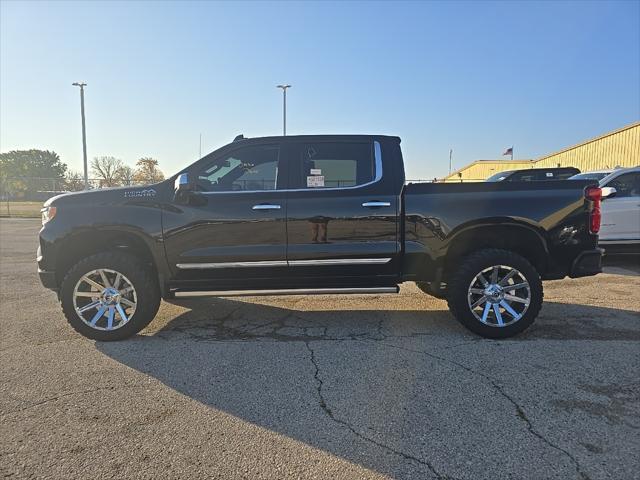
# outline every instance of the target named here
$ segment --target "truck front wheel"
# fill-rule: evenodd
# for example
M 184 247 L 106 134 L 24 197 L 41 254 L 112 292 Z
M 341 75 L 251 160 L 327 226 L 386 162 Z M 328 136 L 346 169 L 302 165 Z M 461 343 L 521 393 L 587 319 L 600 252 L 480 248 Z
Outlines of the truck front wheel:
M 448 285 L 448 299 L 449 309 L 464 326 L 473 332 L 486 338 L 505 338 L 513 336 L 525 330 L 535 321 L 543 302 L 543 289 L 540 277 L 535 268 L 523 257 L 513 252 L 499 249 L 484 249 L 473 253 L 463 258 L 461 267 L 456 271 Z
M 131 336 L 138 332 L 151 322 L 158 310 L 160 302 L 160 293 L 159 288 L 149 269 L 134 257 L 125 253 L 115 252 L 106 252 L 90 256 L 80 261 L 71 268 L 63 280 L 61 291 L 61 301 L 64 314 L 72 327 L 84 336 L 95 340 L 104 341 L 120 340 Z

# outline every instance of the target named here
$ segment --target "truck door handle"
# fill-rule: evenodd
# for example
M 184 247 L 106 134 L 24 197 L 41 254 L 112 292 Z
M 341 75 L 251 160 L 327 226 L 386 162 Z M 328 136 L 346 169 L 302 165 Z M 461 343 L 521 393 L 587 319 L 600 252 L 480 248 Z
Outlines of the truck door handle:
M 277 210 L 281 209 L 281 205 L 262 203 L 264 204 L 258 204 L 253 206 L 251 210 Z
M 384 207 L 388 207 L 391 206 L 391 202 L 375 201 L 368 201 L 370 202 L 366 202 L 362 203 L 362 206 L 368 208 Z

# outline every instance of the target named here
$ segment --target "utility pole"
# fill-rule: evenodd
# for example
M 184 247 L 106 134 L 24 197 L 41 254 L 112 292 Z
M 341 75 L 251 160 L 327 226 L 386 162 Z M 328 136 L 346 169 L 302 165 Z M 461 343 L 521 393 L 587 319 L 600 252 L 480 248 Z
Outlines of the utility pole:
M 81 108 L 82 130 L 83 153 L 84 175 L 84 189 L 87 190 L 89 189 L 88 181 L 87 150 L 86 143 L 86 133 L 85 118 L 84 95 L 84 88 L 87 84 L 83 82 L 76 82 L 71 85 L 80 87 Z
M 286 90 L 292 86 L 288 84 L 280 84 L 282 85 L 277 85 L 277 88 L 281 88 L 283 91 L 283 136 L 286 136 Z

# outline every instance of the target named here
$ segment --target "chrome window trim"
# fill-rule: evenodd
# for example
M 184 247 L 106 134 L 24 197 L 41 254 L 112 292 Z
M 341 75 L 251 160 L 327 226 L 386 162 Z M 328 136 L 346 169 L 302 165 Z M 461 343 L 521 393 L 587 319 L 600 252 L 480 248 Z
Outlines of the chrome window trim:
M 313 266 L 322 265 L 324 266 L 335 265 L 372 265 L 389 263 L 392 259 L 390 256 L 383 258 L 368 258 L 346 259 L 331 259 L 276 261 L 230 262 L 208 263 L 177 263 L 176 267 L 183 270 L 192 269 L 238 268 L 253 267 Z
M 374 154 L 375 176 L 373 180 L 363 184 L 346 187 L 334 187 L 312 188 L 286 189 L 258 190 L 227 191 L 219 192 L 198 192 L 199 194 L 206 195 L 231 194 L 252 193 L 295 192 L 324 191 L 330 191 L 351 190 L 366 187 L 377 183 L 381 180 L 383 175 L 382 156 L 381 147 L 379 141 L 374 141 Z

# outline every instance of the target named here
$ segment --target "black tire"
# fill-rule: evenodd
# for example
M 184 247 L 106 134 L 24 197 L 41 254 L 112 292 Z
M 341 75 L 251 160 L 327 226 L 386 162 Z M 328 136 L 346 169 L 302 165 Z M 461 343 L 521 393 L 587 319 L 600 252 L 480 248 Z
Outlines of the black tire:
M 92 255 L 81 260 L 70 269 L 63 280 L 60 295 L 63 311 L 70 325 L 79 333 L 88 338 L 100 341 L 113 341 L 125 339 L 139 332 L 151 322 L 159 309 L 160 301 L 160 290 L 156 280 L 148 268 L 133 256 L 122 252 L 106 252 Z M 112 330 L 98 330 L 85 323 L 75 309 L 74 304 L 74 288 L 83 275 L 97 269 L 109 269 L 123 274 L 131 283 L 135 289 L 137 297 L 135 312 L 123 326 Z
M 484 249 L 470 254 L 462 259 L 460 267 L 451 277 L 448 287 L 448 305 L 451 312 L 461 324 L 471 331 L 483 337 L 496 339 L 512 337 L 527 329 L 535 320 L 543 303 L 543 289 L 540 276 L 535 268 L 523 257 L 511 251 L 496 249 Z M 521 318 L 513 323 L 502 326 L 487 325 L 475 316 L 470 306 L 469 295 L 470 284 L 480 272 L 497 265 L 506 266 L 518 270 L 529 285 L 530 295 L 529 304 Z

